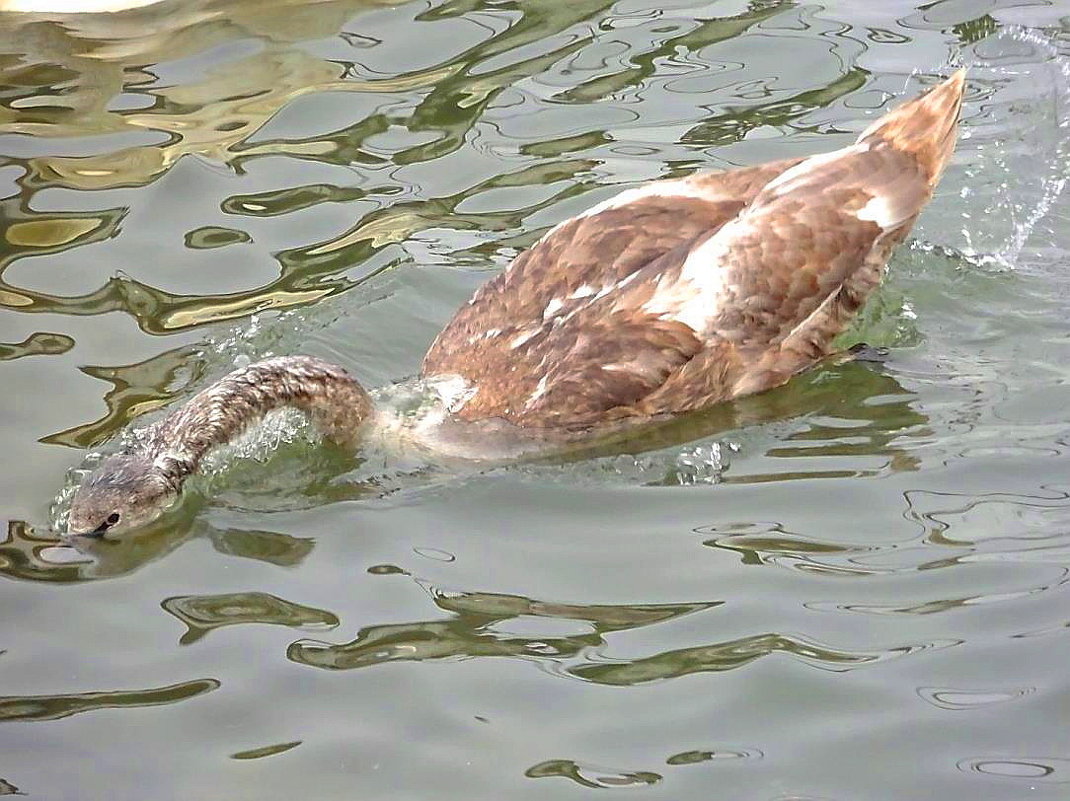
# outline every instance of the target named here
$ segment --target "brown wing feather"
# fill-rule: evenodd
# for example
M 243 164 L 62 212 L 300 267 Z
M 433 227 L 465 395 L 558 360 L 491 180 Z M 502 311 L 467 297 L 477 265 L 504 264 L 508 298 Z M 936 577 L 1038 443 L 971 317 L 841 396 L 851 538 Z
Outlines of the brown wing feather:
M 763 190 L 741 222 L 739 234 L 731 243 L 732 262 L 728 273 L 744 301 L 728 306 L 713 325 L 719 336 L 739 346 L 747 367 L 737 381 L 732 394 L 741 395 L 778 385 L 828 353 L 833 341 L 880 282 L 890 252 L 905 236 L 932 193 L 929 179 L 914 157 L 882 144 L 854 150 L 835 162 Z
M 476 292 L 443 329 L 426 354 L 423 365 L 424 375 L 455 373 L 475 380 L 487 371 L 479 366 L 485 355 L 495 362 L 494 352 L 520 332 L 542 324 L 547 306 L 556 299 L 562 301 L 561 314 L 567 314 L 577 303 L 569 304 L 569 297 L 585 286 L 599 291 L 614 285 L 669 251 L 718 229 L 738 214 L 769 181 L 801 160 L 792 159 L 726 172 L 699 173 L 679 182 L 657 182 L 646 187 L 649 193 L 634 201 L 566 220 Z M 658 186 L 686 182 L 694 195 L 656 194 Z M 496 337 L 483 336 L 489 331 L 501 331 Z
M 701 358 L 667 377 L 666 383 L 642 403 L 645 414 L 679 411 L 778 386 L 828 353 L 834 337 L 842 331 L 880 279 L 891 249 L 904 237 L 932 192 L 928 177 L 915 159 L 884 144 L 850 148 L 803 162 L 766 186 L 742 215 L 693 248 L 687 259 L 707 259 L 714 263 L 691 266 L 723 271 L 718 313 L 711 313 L 702 334 L 708 345 Z M 695 297 L 673 285 L 665 293 L 682 299 L 675 309 L 670 303 L 667 315 L 688 318 L 684 304 Z M 720 387 L 710 387 L 709 368 L 723 378 Z M 679 279 L 687 289 L 686 265 Z
M 729 284 L 734 287 L 740 302 L 728 304 L 712 325 L 719 335 L 744 347 L 764 347 L 781 341 L 803 324 L 869 260 L 877 245 L 900 240 L 930 196 L 929 184 L 915 160 L 887 146 L 846 152 L 841 157 L 806 170 L 807 164 L 800 165 L 797 176 L 768 186 L 730 230 L 722 229 Z
M 538 383 L 534 392 L 509 411 L 509 418 L 524 425 L 567 427 L 588 425 L 606 419 L 610 410 L 632 407 L 664 383 L 670 374 L 689 362 L 704 346 L 689 327 L 677 322 L 664 320 L 623 308 L 603 316 L 596 312 L 585 321 L 579 314 L 568 322 L 554 339 L 554 347 L 567 347 Z
M 701 173 L 685 179 L 687 195 L 657 193 L 657 183 L 635 200 L 567 220 L 480 289 L 443 330 L 424 358 L 423 375 L 459 374 L 479 390 L 455 415 L 465 420 L 499 416 L 522 425 L 585 425 L 609 409 L 630 406 L 660 385 L 671 372 L 701 349 L 701 343 L 687 326 L 640 312 L 637 307 L 654 286 L 641 280 L 625 294 L 622 289 L 643 270 L 656 276 L 680 262 L 694 242 L 734 218 L 768 181 L 801 160 L 794 159 L 723 173 Z M 636 366 L 637 370 L 602 368 L 612 364 Z

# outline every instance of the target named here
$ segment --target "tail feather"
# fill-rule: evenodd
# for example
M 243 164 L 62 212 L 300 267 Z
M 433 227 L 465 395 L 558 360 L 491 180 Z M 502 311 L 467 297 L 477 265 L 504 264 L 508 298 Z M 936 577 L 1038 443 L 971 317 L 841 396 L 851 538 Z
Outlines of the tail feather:
M 952 76 L 923 95 L 903 105 L 878 119 L 859 136 L 857 142 L 873 144 L 884 142 L 896 149 L 913 155 L 925 171 L 930 187 L 935 186 L 950 158 L 956 141 L 957 127 L 964 87 L 965 69 L 959 69 Z

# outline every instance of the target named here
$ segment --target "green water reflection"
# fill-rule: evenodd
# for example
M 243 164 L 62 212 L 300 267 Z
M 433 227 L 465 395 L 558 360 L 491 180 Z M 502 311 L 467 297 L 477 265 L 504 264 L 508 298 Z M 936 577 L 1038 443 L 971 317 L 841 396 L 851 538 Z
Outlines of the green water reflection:
M 543 799 L 631 789 L 657 799 L 852 799 L 1065 797 L 1070 524 L 1068 351 L 1070 215 L 1057 190 L 1070 171 L 1065 118 L 1068 3 L 879 3 L 434 0 L 165 0 L 109 15 L 0 11 L 0 498 L 6 529 L 0 548 L 5 766 L 0 793 L 61 798 L 340 798 Z M 66 543 L 49 530 L 49 502 L 71 488 L 64 471 L 248 358 L 306 351 L 343 363 L 371 387 L 411 376 L 432 337 L 475 287 L 560 220 L 641 181 L 828 150 L 846 143 L 880 110 L 947 71 L 950 61 L 970 65 L 963 140 L 937 195 L 844 345 L 862 341 L 892 349 L 884 365 L 829 361 L 776 391 L 572 450 L 563 458 L 466 474 L 370 452 L 353 458 L 316 444 L 292 421 L 278 421 L 213 463 L 174 511 L 136 538 Z
M 166 705 L 192 698 L 219 688 L 220 684 L 216 679 L 202 679 L 169 686 L 144 690 L 97 692 L 66 695 L 40 696 L 16 696 L 0 697 L 0 722 L 15 721 L 50 721 L 96 710 Z

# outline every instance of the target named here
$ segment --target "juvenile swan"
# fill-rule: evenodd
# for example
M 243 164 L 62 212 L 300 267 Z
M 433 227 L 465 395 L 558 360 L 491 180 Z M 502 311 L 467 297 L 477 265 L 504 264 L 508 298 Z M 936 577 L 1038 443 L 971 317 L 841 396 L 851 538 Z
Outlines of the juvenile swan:
M 832 343 L 879 282 L 892 249 L 902 241 L 930 197 L 953 150 L 964 82 L 962 72 L 874 122 L 848 147 L 815 156 L 649 183 L 626 191 L 557 226 L 474 294 L 440 333 L 423 360 L 422 373 L 442 399 L 410 434 L 432 449 L 450 440 L 435 433 L 460 426 L 492 439 L 506 429 L 543 441 L 594 433 L 632 422 L 674 415 L 778 386 L 830 353 Z M 288 406 L 306 411 L 325 436 L 350 447 L 383 422 L 367 392 L 343 369 L 309 356 L 271 358 L 233 372 L 142 433 L 136 446 L 104 460 L 75 493 L 69 518 L 69 533 L 97 535 L 141 526 L 168 508 L 209 450 L 227 443 L 273 408 Z

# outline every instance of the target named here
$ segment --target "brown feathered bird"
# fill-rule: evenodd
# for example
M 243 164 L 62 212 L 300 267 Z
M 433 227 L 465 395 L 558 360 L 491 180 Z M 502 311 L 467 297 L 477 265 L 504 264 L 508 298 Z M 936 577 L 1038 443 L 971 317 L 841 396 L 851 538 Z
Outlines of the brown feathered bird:
M 902 241 L 931 195 L 953 151 L 964 83 L 962 70 L 923 95 L 876 120 L 848 147 L 815 156 L 649 183 L 624 192 L 557 226 L 474 294 L 440 333 L 423 360 L 422 376 L 436 398 L 415 421 L 377 410 L 369 395 L 342 369 L 311 357 L 279 357 L 235 371 L 144 431 L 129 450 L 107 458 L 80 487 L 71 505 L 70 532 L 98 534 L 137 526 L 153 518 L 177 498 L 182 484 L 212 448 L 226 443 L 273 408 L 291 405 L 307 411 L 327 436 L 348 445 L 373 432 L 391 429 L 431 450 L 474 458 L 494 455 L 502 439 L 546 444 L 685 412 L 781 385 L 831 352 L 831 344 L 880 281 L 892 249 Z

